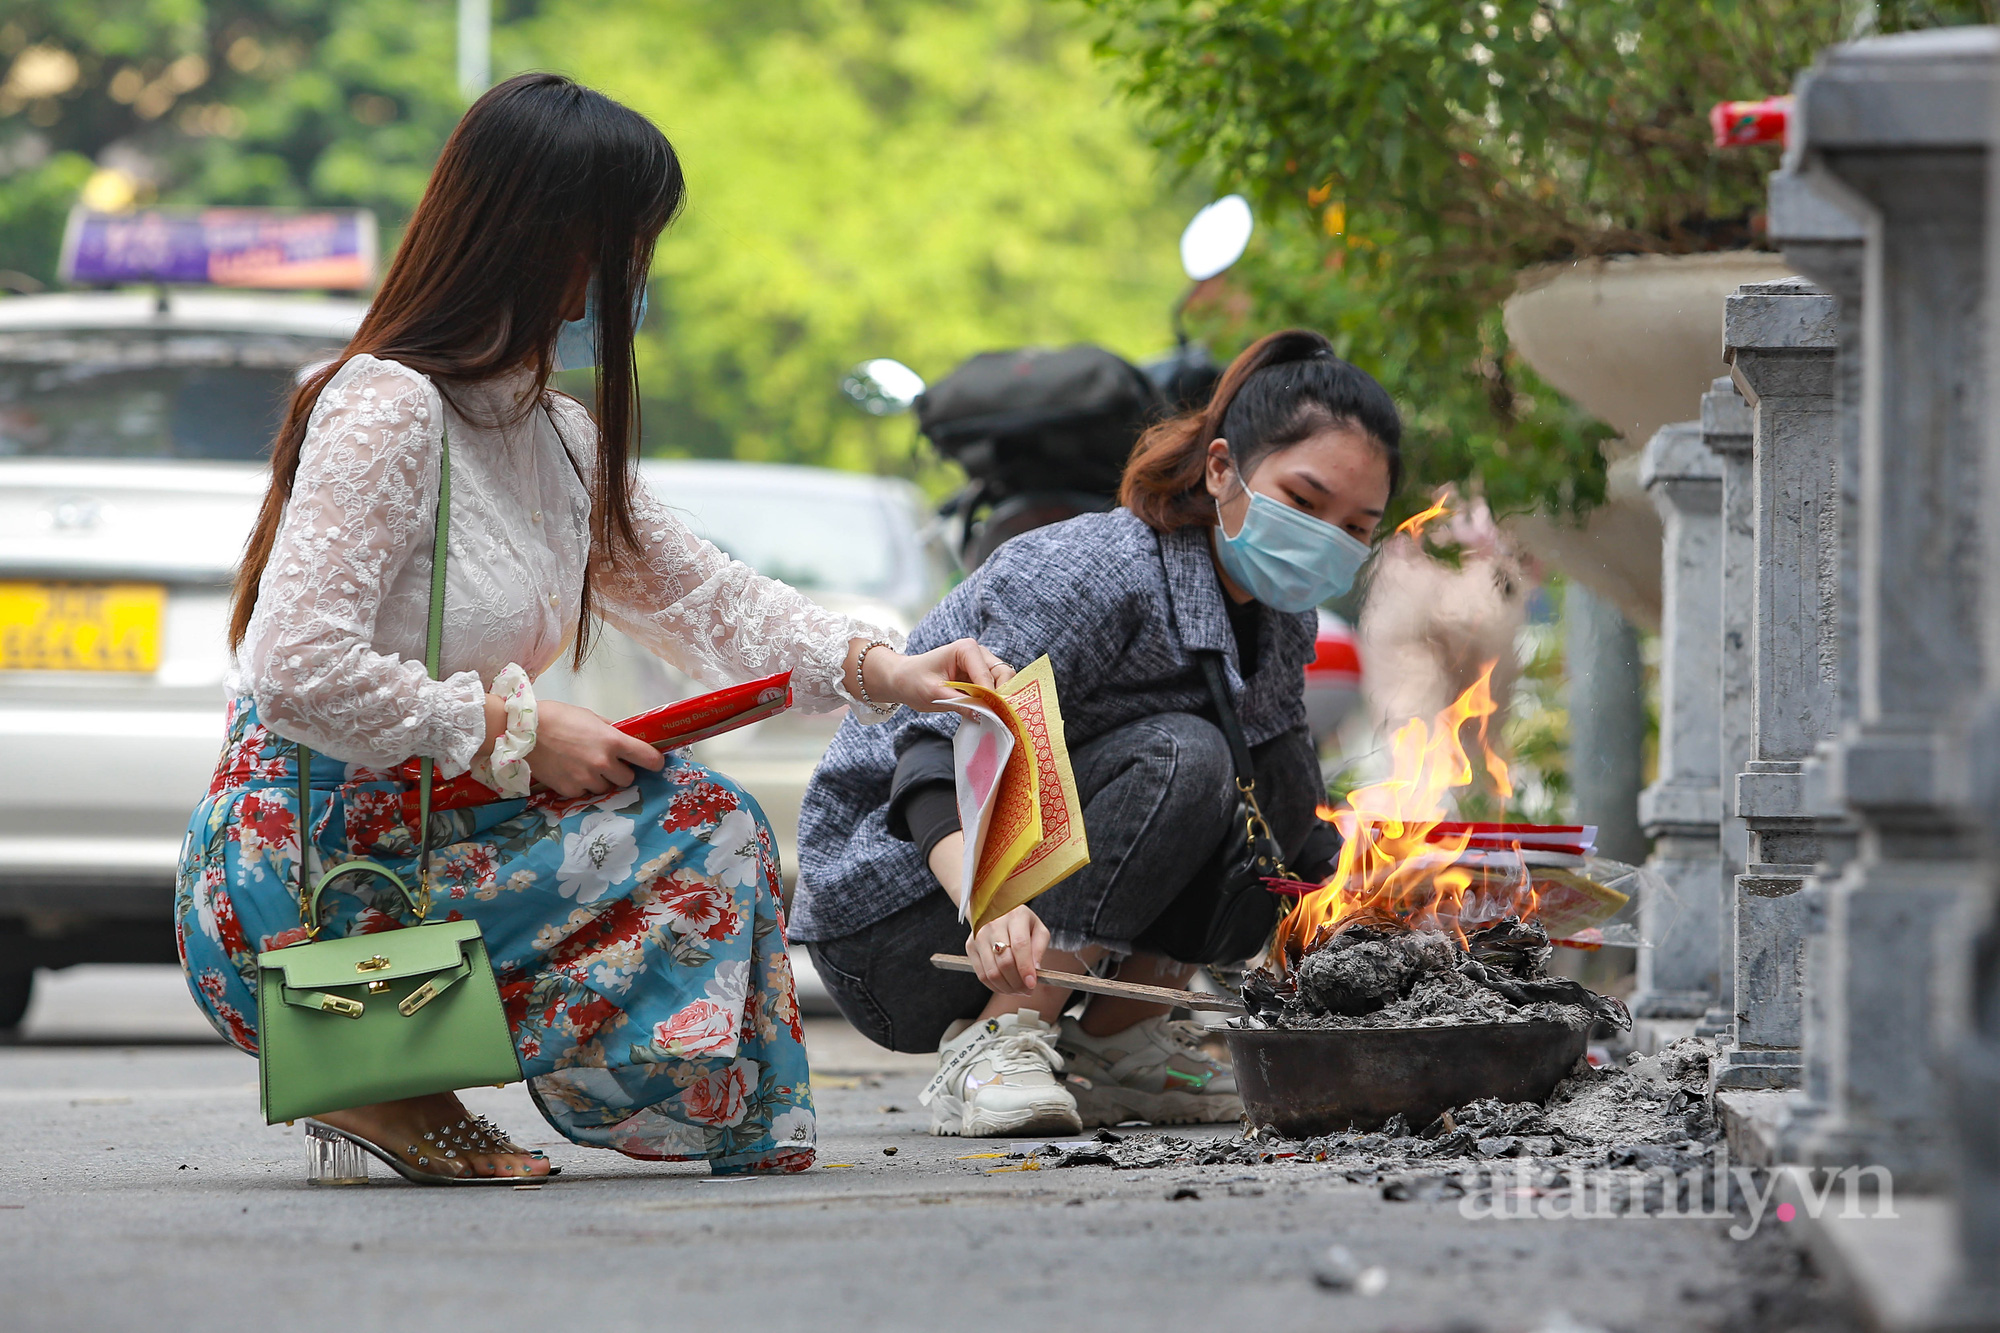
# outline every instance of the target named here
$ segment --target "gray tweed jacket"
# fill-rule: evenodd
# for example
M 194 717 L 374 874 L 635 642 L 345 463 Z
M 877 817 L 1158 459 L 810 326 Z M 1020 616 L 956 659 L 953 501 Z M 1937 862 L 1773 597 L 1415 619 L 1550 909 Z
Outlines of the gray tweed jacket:
M 1220 651 L 1246 738 L 1253 747 L 1304 724 L 1303 669 L 1315 652 L 1316 616 L 1262 610 L 1256 673 L 1245 683 L 1204 526 L 1161 535 L 1123 508 L 1069 520 L 1012 538 L 928 614 L 909 636 L 909 651 L 918 653 L 967 636 L 1018 668 L 1046 653 L 1051 659 L 1068 742 L 1072 748 L 1136 719 L 1172 711 L 1200 713 L 1212 708 L 1195 652 Z M 799 829 L 800 867 L 788 934 L 793 941 L 820 941 L 849 935 L 920 899 L 937 887 L 914 845 L 887 832 L 885 814 L 896 764 L 904 748 L 921 733 L 954 734 L 957 716 L 904 711 L 876 726 L 846 720 L 813 776 L 803 802 Z

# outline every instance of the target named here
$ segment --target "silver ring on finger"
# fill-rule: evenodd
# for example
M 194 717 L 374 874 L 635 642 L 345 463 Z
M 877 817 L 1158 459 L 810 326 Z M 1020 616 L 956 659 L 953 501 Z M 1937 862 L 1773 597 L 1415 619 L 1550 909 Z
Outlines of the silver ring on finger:
M 1007 952 L 1010 946 L 1006 941 L 996 943 L 993 947 L 993 951 L 997 953 L 1002 953 Z

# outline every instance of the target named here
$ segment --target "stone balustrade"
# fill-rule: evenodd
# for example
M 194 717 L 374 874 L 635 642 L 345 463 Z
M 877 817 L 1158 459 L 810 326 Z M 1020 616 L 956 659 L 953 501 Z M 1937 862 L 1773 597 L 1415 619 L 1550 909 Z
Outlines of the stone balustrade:
M 1802 769 L 1805 808 L 1818 822 L 1828 842 L 1814 892 L 1822 919 L 1837 891 L 1837 875 L 1856 852 L 1857 832 L 1844 807 L 1828 789 L 1827 766 L 1837 758 L 1839 730 L 1859 719 L 1858 647 L 1861 346 L 1866 232 L 1862 220 L 1813 187 L 1806 174 L 1786 168 L 1771 176 L 1767 236 L 1801 274 L 1835 298 L 1836 380 L 1834 396 L 1838 415 L 1839 569 L 1836 648 L 1840 662 L 1836 734 L 1822 739 Z M 1783 1123 L 1789 1154 L 1836 1097 L 1834 1049 L 1848 1045 L 1854 1007 L 1833 1007 L 1826 998 L 1847 970 L 1834 967 L 1834 940 L 1820 928 L 1806 942 L 1803 1087 Z
M 1726 302 L 1723 337 L 1734 380 L 1753 409 L 1751 629 L 1748 647 L 1751 682 L 1752 756 L 1734 776 L 1736 810 L 1750 835 L 1749 861 L 1735 882 L 1734 1019 L 1717 1083 L 1720 1087 L 1793 1088 L 1802 1083 L 1805 956 L 1818 911 L 1815 877 L 1829 850 L 1821 821 L 1807 809 L 1802 779 L 1805 763 L 1833 733 L 1839 706 L 1840 501 L 1835 299 L 1802 279 L 1746 285 Z
M 1647 479 L 1668 522 L 1661 777 L 1643 804 L 1658 868 L 1682 903 L 1690 900 L 1678 862 L 1710 847 L 1697 793 L 1712 770 L 1724 788 L 1712 853 L 1721 867 L 1718 994 L 1703 1028 L 1721 1036 L 1717 1090 L 1763 1106 L 1764 1152 L 1778 1161 L 1830 1168 L 1885 1166 L 1899 1198 L 1926 1192 L 1955 1196 L 1960 1259 L 1949 1293 L 1902 1327 L 1995 1327 L 2000 1310 L 2000 978 L 2000 427 L 1987 412 L 2000 350 L 1983 332 L 2000 305 L 2000 275 L 1986 260 L 2000 238 L 2000 216 L 1989 209 L 1991 144 L 2000 143 L 2000 28 L 1962 27 L 1864 39 L 1830 49 L 1800 80 L 1784 170 L 1772 178 L 1769 234 L 1803 278 L 1743 287 L 1728 301 L 1723 340 L 1733 379 L 1704 397 L 1702 439 L 1720 460 L 1718 483 L 1686 463 L 1690 428 L 1667 427 L 1647 451 Z M 1690 1007 L 1695 949 L 1649 922 L 1638 1003 L 1663 1015 Z M 1708 501 L 1718 485 L 1719 589 L 1697 528 Z M 1705 709 L 1716 712 L 1716 769 L 1696 738 Z
M 1755 556 L 1754 493 L 1752 469 L 1753 420 L 1751 410 L 1729 378 L 1717 378 L 1702 399 L 1703 442 L 1720 460 L 1722 577 L 1719 636 L 1719 772 L 1730 777 L 1743 771 L 1754 755 L 1754 692 L 1751 665 L 1752 618 Z M 1697 1028 L 1702 1035 L 1719 1036 L 1733 1029 L 1736 937 L 1735 886 L 1748 861 L 1748 830 L 1733 801 L 1723 798 L 1720 825 L 1720 868 L 1717 880 L 1716 942 L 1718 971 L 1715 1001 Z
M 1829 1164 L 1880 1163 L 1913 1187 L 1942 1186 L 1954 1173 L 1941 1057 L 1958 1036 L 1947 980 L 1965 967 L 1966 891 L 1983 881 L 1979 844 L 1967 805 L 1961 744 L 1987 676 L 1981 621 L 1985 360 L 1981 335 L 1986 279 L 1989 99 L 2000 33 L 1967 27 L 1868 40 L 1833 49 L 1803 80 L 1791 159 L 1867 228 L 1856 489 L 1855 710 L 1825 768 L 1827 795 L 1850 810 L 1859 824 L 1859 853 L 1829 891 L 1825 989 L 1832 1085 L 1825 1115 L 1802 1150 L 1808 1160 Z
M 1722 463 L 1704 441 L 1702 422 L 1664 426 L 1650 441 L 1641 459 L 1641 483 L 1653 497 L 1664 527 L 1658 780 L 1641 794 L 1638 817 L 1654 848 L 1648 863 L 1669 892 L 1642 900 L 1638 987 L 1631 1006 L 1638 1019 L 1698 1019 L 1716 1002 L 1722 955 L 1721 727 Z

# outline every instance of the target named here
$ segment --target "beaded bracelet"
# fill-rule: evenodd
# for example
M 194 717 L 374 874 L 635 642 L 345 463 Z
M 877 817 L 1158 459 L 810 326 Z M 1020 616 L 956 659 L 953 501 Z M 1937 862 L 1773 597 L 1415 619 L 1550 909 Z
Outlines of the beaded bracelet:
M 864 646 L 856 663 L 856 671 L 855 675 L 857 690 L 863 703 L 874 712 L 880 715 L 888 715 L 895 711 L 896 705 L 884 706 L 875 702 L 869 694 L 865 682 L 865 664 L 868 653 L 875 647 L 885 647 L 893 649 L 893 645 L 887 641 L 875 640 Z

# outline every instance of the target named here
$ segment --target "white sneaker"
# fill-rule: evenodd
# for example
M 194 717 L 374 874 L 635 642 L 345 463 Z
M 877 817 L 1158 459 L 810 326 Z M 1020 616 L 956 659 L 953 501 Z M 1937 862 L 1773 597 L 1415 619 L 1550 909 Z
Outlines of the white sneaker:
M 953 1025 L 939 1051 L 939 1069 L 918 1100 L 931 1107 L 933 1135 L 979 1137 L 1010 1135 L 1078 1133 L 1081 1129 L 1076 1101 L 1055 1076 L 1064 1064 L 1054 1045 L 1059 1030 L 1031 1010 Z
M 1158 1124 L 1232 1123 L 1242 1116 L 1242 1105 L 1230 1065 L 1209 1055 L 1199 1044 L 1206 1030 L 1196 1024 L 1157 1016 L 1105 1037 L 1091 1037 L 1072 1017 L 1062 1019 L 1059 1046 L 1069 1065 L 1068 1086 L 1074 1092 L 1084 1127 L 1111 1125 L 1133 1119 Z

